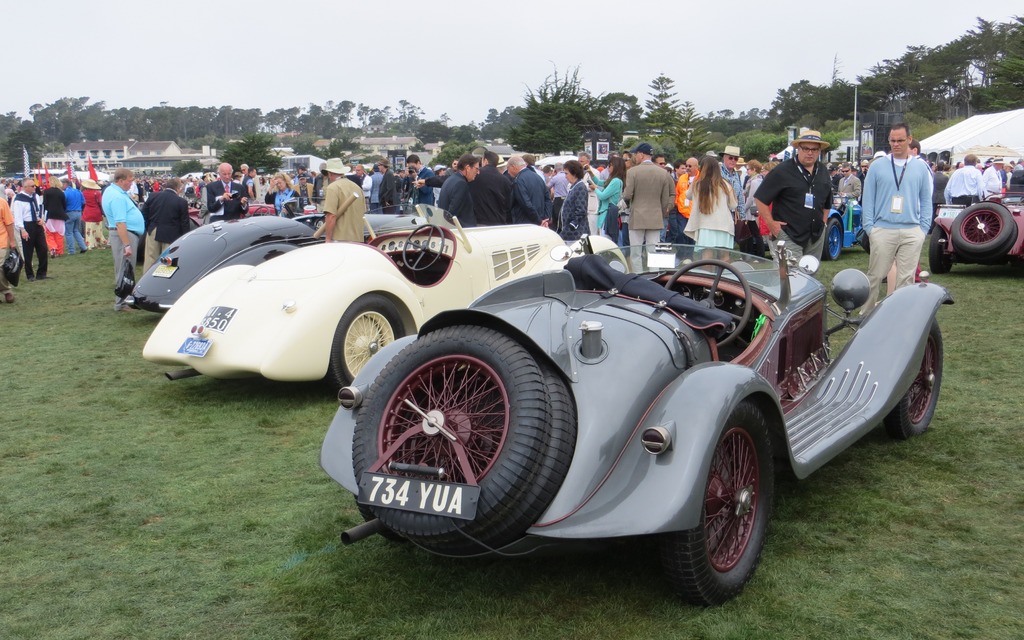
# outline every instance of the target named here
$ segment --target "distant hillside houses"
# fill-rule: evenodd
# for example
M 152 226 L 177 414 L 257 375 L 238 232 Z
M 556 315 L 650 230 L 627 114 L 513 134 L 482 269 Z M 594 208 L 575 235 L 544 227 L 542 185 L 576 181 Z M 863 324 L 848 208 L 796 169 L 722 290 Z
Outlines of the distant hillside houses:
M 420 144 L 418 138 L 411 136 L 396 136 L 378 137 L 360 136 L 353 141 L 369 151 L 368 155 L 375 155 L 386 156 L 388 151 L 405 150 L 407 151 L 414 145 Z
M 191 160 L 199 160 L 205 166 L 212 166 L 218 162 L 217 149 L 204 145 L 201 150 L 181 149 L 175 141 L 139 141 L 131 139 L 128 140 L 110 140 L 86 141 L 70 144 L 65 152 L 48 154 L 42 157 L 42 165 L 51 170 L 63 170 L 70 159 L 76 170 L 86 170 L 89 158 L 97 170 L 109 172 L 119 167 L 129 168 L 138 173 L 169 173 L 176 162 Z

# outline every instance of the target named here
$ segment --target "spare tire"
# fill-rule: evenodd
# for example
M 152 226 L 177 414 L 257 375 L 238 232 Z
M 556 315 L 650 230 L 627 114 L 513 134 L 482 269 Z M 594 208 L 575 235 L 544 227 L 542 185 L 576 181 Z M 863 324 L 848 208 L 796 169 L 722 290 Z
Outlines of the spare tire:
M 474 518 L 469 520 L 374 505 L 366 505 L 388 530 L 433 552 L 459 556 L 477 555 L 516 541 L 543 514 L 566 476 L 575 445 L 576 415 L 565 380 L 536 360 L 519 342 L 495 330 L 476 326 L 446 327 L 420 337 L 394 357 L 369 388 L 362 406 L 357 412 L 353 446 L 353 466 L 357 480 L 367 471 L 391 476 L 424 478 L 389 467 L 393 463 L 445 470 L 444 482 L 480 487 Z
M 1009 210 L 1001 204 L 993 202 L 981 202 L 966 208 L 958 215 L 951 226 L 953 247 L 958 255 L 968 259 L 981 261 L 999 259 L 1009 252 L 1016 242 L 1018 233 L 1017 226 Z

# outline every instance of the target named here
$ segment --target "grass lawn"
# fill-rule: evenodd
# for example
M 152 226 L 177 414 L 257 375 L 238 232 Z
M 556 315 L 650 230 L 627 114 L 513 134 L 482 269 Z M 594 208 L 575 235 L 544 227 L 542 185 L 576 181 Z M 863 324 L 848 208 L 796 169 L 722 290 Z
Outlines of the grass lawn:
M 957 302 L 938 311 L 946 348 L 941 400 L 929 433 L 906 442 L 891 442 L 880 428 L 805 481 L 780 476 L 773 521 L 761 566 L 743 595 L 719 609 L 698 609 L 675 601 L 660 572 L 656 543 L 634 539 L 597 553 L 519 560 L 448 560 L 378 537 L 342 549 L 337 534 L 360 521 L 350 497 L 318 468 L 319 447 L 337 405 L 324 385 L 193 378 L 170 383 L 140 352 L 158 316 L 112 311 L 112 261 L 108 251 L 51 260 L 50 281 L 21 284 L 16 305 L 1 305 L 0 487 L 0 639 L 96 638 L 656 638 L 1024 638 L 1024 440 L 1019 432 L 1024 405 L 1019 388 L 1024 350 L 1024 322 L 1020 321 L 1021 270 L 1006 267 L 954 266 L 952 273 L 932 279 L 950 289 Z M 849 249 L 837 263 L 825 263 L 820 276 L 825 282 L 840 268 L 867 266 L 861 249 Z

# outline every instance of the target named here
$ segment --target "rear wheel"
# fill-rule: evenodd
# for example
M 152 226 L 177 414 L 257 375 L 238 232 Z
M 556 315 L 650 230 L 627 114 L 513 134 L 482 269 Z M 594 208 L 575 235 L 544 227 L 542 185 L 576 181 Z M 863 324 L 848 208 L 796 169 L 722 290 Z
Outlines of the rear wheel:
M 823 260 L 835 261 L 839 259 L 843 246 L 843 231 L 842 226 L 839 220 L 835 218 L 830 218 L 826 231 L 825 241 L 822 256 Z
M 403 335 L 403 327 L 398 310 L 390 300 L 378 294 L 367 294 L 354 302 L 343 315 L 337 327 L 331 349 L 327 380 L 337 389 L 350 383 L 372 356 L 385 346 Z
M 745 400 L 734 409 L 727 422 L 714 451 L 707 479 L 700 524 L 693 529 L 665 535 L 662 542 L 662 559 L 668 578 L 678 593 L 690 603 L 701 605 L 719 605 L 738 595 L 753 574 L 760 560 L 769 520 L 774 486 L 773 467 L 767 422 L 761 411 L 752 402 Z
M 941 227 L 936 226 L 932 231 L 929 247 L 929 265 L 930 269 L 933 274 L 942 274 L 947 273 L 951 270 L 952 264 L 952 256 L 945 249 L 945 244 L 949 240 Z
M 887 433 L 895 439 L 906 440 L 913 436 L 922 434 L 928 429 L 936 407 L 941 386 L 943 365 L 943 342 L 938 323 L 933 320 L 929 333 L 921 363 L 915 379 L 896 407 L 883 419 Z
M 549 505 L 565 477 L 575 444 L 576 414 L 566 384 L 556 373 L 539 364 L 524 347 L 499 331 L 475 326 L 446 327 L 418 338 L 387 364 L 370 389 L 357 417 L 353 447 L 353 466 L 357 479 L 366 471 L 403 475 L 389 466 L 393 463 L 445 469 L 447 482 L 480 487 L 474 520 L 458 520 L 437 515 L 377 506 L 368 508 L 390 531 L 434 552 L 461 556 L 481 553 L 517 541 Z

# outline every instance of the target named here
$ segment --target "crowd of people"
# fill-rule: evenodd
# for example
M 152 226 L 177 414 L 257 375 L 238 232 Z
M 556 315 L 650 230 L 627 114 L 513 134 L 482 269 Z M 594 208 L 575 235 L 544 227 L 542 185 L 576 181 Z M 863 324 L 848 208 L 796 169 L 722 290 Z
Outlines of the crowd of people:
M 700 157 L 681 158 L 671 163 L 647 142 L 594 163 L 586 152 L 567 162 L 540 167 L 532 154 L 513 155 L 503 161 L 495 152 L 463 155 L 448 165 L 427 166 L 417 155 L 410 155 L 399 172 L 384 157 L 369 168 L 332 158 L 314 171 L 300 165 L 294 174 L 259 175 L 255 167 L 220 164 L 215 174 L 159 179 L 135 176 L 129 169 L 117 169 L 109 186 L 89 180 L 52 179 L 40 189 L 35 178 L 5 182 L 6 199 L 0 199 L 0 262 L 10 250 L 23 253 L 27 281 L 47 280 L 51 258 L 110 247 L 114 256 L 115 282 L 120 281 L 126 260 L 137 252 L 140 239 L 146 234 L 145 270 L 172 243 L 189 230 L 190 205 L 207 221 L 244 218 L 250 203 L 263 202 L 281 216 L 317 209 L 325 213 L 325 241 L 362 241 L 363 216 L 367 210 L 396 211 L 401 204 L 434 204 L 454 214 L 465 227 L 531 223 L 555 230 L 568 242 L 587 234 L 604 235 L 624 247 L 662 242 L 738 250 L 763 257 L 771 240 L 785 240 L 792 255 L 820 255 L 834 194 L 862 201 L 862 225 L 873 245 L 868 272 L 875 302 L 879 283 L 891 266 L 890 287 L 911 283 L 922 244 L 939 204 L 972 204 L 1010 188 L 1024 191 L 1024 163 L 968 155 L 954 168 L 924 159 L 906 124 L 894 125 L 888 139 L 892 152 L 858 163 L 824 164 L 820 158 L 829 146 L 817 131 L 807 130 L 793 141 L 793 158 L 744 161 L 739 148 L 732 145 Z M 0 296 L 13 303 L 13 290 L 0 273 Z M 115 297 L 115 310 L 132 309 L 123 297 Z

